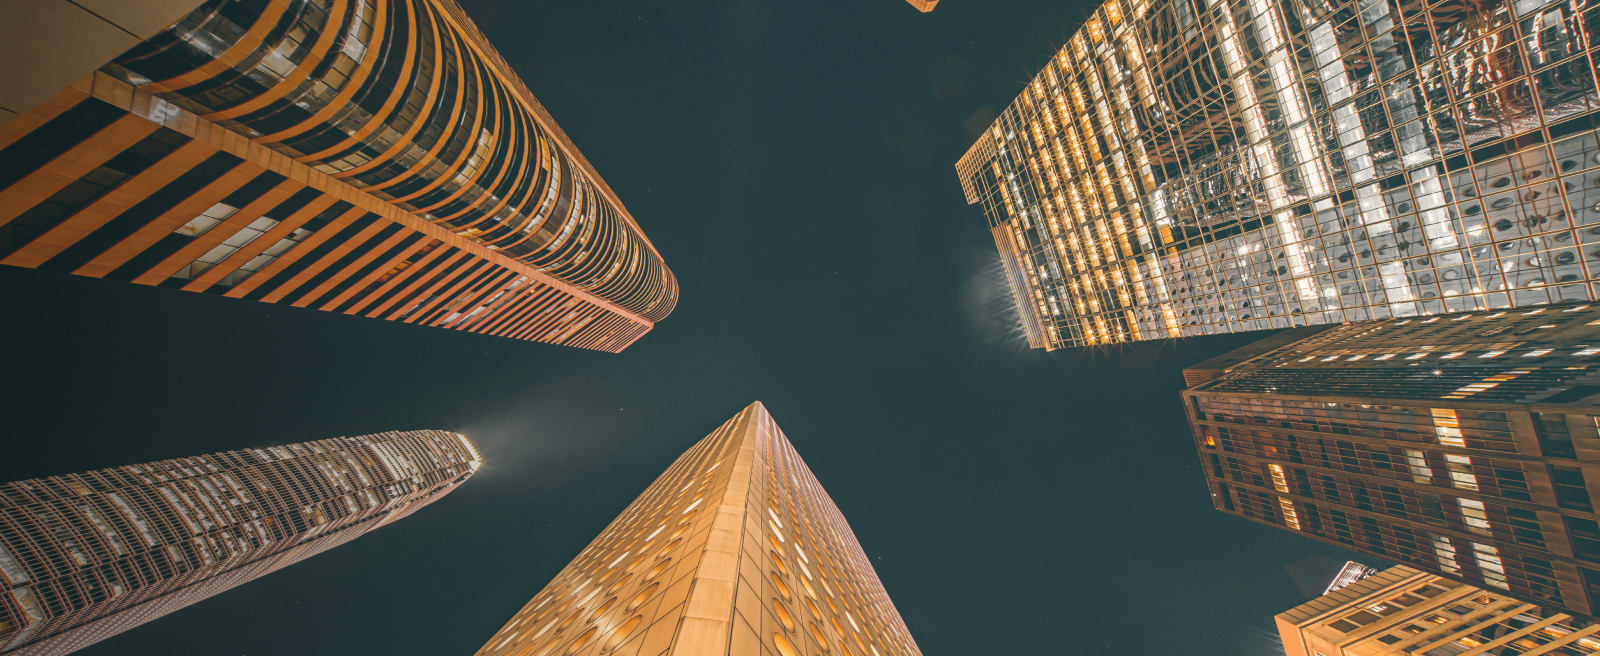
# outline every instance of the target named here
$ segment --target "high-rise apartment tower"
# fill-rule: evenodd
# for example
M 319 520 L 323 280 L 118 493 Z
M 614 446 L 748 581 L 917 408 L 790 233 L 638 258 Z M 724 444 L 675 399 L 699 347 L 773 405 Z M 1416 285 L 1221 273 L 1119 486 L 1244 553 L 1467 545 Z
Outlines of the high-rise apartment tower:
M 33 656 L 64 655 L 332 548 L 417 511 L 466 481 L 480 466 L 479 455 L 465 437 L 448 431 L 413 431 L 340 438 L 182 458 L 0 485 L 0 645 L 0 653 Z
M 1404 566 L 1396 566 L 1342 587 L 1275 617 L 1287 656 L 1546 656 L 1581 656 L 1600 652 L 1600 623 L 1519 601 L 1494 588 L 1480 589 Z
M 1600 279 L 1600 222 L 1595 108 L 1600 108 L 1590 48 L 1595 18 L 1582 1 L 1508 0 L 1426 6 L 1389 1 L 1112 0 L 1099 7 L 956 165 L 968 202 L 983 205 L 1031 346 L 1052 348 L 1594 299 L 1591 283 Z
M 1190 387 L 1182 394 L 1215 508 L 1536 604 L 1592 617 L 1600 613 L 1600 404 L 1600 305 L 1555 304 L 1287 330 L 1184 371 Z
M 917 656 L 921 654 L 845 520 L 759 401 L 748 407 L 686 452 L 556 577 L 477 652 L 481 656 L 658 656 L 665 654 L 704 656 Z
M 453 0 L 211 0 L 76 83 L 0 127 L 0 264 L 26 267 L 605 351 L 622 351 L 673 309 L 677 282 L 621 202 Z

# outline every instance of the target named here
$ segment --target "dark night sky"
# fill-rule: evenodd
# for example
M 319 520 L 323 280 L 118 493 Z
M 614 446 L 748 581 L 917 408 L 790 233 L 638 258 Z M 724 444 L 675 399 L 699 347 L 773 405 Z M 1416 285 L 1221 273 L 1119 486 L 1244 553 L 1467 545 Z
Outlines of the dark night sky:
M 684 450 L 752 400 L 763 400 L 850 522 L 922 650 L 931 656 L 979 654 L 1281 655 L 1271 617 L 1315 595 L 1350 553 L 1212 511 L 1178 402 L 1181 367 L 1251 341 L 1252 335 L 1152 342 L 1099 350 L 1030 351 L 1022 341 L 981 210 L 965 204 L 952 163 L 1063 41 L 1088 4 L 951 0 L 924 16 L 900 0 L 661 2 L 475 1 L 468 10 L 626 203 L 681 280 L 678 310 L 621 356 L 10 268 L 0 269 L 0 332 L 7 346 L 3 481 L 216 451 L 398 429 L 442 428 L 464 432 L 480 444 L 488 465 L 468 484 L 416 515 L 305 562 L 81 651 L 83 655 L 471 654 Z

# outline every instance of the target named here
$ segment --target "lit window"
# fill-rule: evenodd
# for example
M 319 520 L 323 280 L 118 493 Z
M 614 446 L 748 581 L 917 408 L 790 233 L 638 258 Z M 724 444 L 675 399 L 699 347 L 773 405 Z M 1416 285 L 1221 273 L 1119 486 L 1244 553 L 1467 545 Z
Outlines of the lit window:
M 1454 359 L 1466 354 L 1466 352 L 1456 352 L 1441 356 L 1441 359 Z
M 1573 354 L 1575 356 L 1591 356 L 1600 353 L 1600 348 L 1593 348 L 1583 347 L 1582 350 L 1578 351 Z
M 1483 359 L 1492 358 L 1503 354 L 1507 351 L 1501 350 L 1494 350 L 1496 351 L 1491 351 L 1479 356 L 1479 359 Z
M 1523 355 L 1522 357 L 1538 357 L 1550 353 L 1553 349 L 1540 349 L 1531 351 Z
M 1457 500 L 1463 517 L 1469 531 L 1486 536 L 1492 535 L 1483 502 L 1471 499 L 1461 498 Z
M 1509 589 L 1505 576 L 1504 568 L 1496 548 L 1488 545 L 1474 542 L 1474 553 L 1485 582 L 1496 587 L 1504 589 Z
M 1456 560 L 1456 550 L 1447 536 L 1436 534 L 1430 534 L 1437 560 L 1441 569 L 1454 574 L 1460 574 L 1459 565 Z
M 1374 358 L 1375 361 L 1387 360 L 1396 356 L 1393 354 L 1384 354 Z
M 1357 355 L 1349 358 L 1347 361 L 1355 361 L 1363 359 L 1367 356 L 1363 354 L 1364 355 Z
M 1430 484 L 1432 475 L 1431 468 L 1427 466 L 1427 462 L 1423 452 L 1419 450 L 1407 449 L 1405 451 L 1408 465 L 1412 473 L 1414 481 L 1421 483 Z
M 1269 465 L 1275 488 L 1279 491 L 1287 493 L 1289 491 L 1283 469 L 1280 465 L 1274 464 Z
M 1447 467 L 1454 486 L 1460 489 L 1475 491 L 1479 489 L 1475 476 L 1472 472 L 1472 465 L 1470 456 L 1451 454 L 1446 454 Z
M 238 208 L 222 203 L 218 203 L 173 232 L 176 234 L 195 237 L 200 236 L 238 211 Z
M 1406 360 L 1414 360 L 1426 357 L 1427 353 L 1419 353 L 1407 357 Z
M 1284 497 L 1279 497 L 1280 507 L 1282 511 L 1284 519 L 1286 525 L 1296 530 L 1300 530 L 1300 525 L 1292 501 Z
M 1431 414 L 1434 420 L 1436 437 L 1440 443 L 1448 446 L 1465 447 L 1466 445 L 1462 437 L 1456 412 L 1452 409 L 1436 409 L 1431 409 Z

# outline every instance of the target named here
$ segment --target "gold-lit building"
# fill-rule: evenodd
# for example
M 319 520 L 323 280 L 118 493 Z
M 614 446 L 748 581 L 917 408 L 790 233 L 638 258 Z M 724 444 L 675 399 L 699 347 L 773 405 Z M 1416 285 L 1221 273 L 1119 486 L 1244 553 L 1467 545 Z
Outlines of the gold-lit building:
M 1600 274 L 1600 189 L 1596 189 L 1596 90 L 1584 2 L 1535 0 L 1464 3 L 1220 0 L 1113 0 L 1098 8 L 956 165 L 968 202 L 983 205 L 1031 346 L 1045 349 L 1593 299 Z
M 931 12 L 937 5 L 940 0 L 907 0 L 907 2 L 923 13 Z
M 1281 332 L 1183 371 L 1189 387 L 1182 394 L 1212 503 L 1220 511 L 1542 606 L 1588 617 L 1600 616 L 1600 425 L 1600 304 L 1584 303 L 1306 327 Z
M 1541 656 L 1580 656 L 1600 652 L 1600 623 L 1519 601 L 1496 590 L 1477 588 L 1403 566 L 1395 566 L 1277 615 L 1275 619 L 1287 656 Z
M 113 17 L 142 17 L 124 31 L 62 0 L 44 0 L 19 26 L 0 27 L 0 43 L 18 29 L 40 29 L 68 35 L 7 60 L 28 72 L 25 88 L 0 98 L 0 264 L 433 327 L 613 352 L 625 350 L 671 312 L 678 298 L 677 280 L 618 197 L 454 0 L 218 0 L 182 12 L 180 0 L 89 3 Z M 115 31 L 122 53 L 85 71 L 75 46 L 101 29 Z M 78 20 L 34 18 L 79 13 Z
M 920 652 L 847 523 L 759 401 L 715 430 L 683 455 L 476 653 L 482 656 L 658 656 L 665 654 L 704 656 L 920 656 Z

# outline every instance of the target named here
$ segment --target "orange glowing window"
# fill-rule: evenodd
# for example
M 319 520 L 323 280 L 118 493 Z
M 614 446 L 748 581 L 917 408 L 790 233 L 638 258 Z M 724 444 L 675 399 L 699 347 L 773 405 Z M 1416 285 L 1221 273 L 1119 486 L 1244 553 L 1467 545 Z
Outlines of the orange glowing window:
M 793 644 L 784 636 L 780 633 L 775 632 L 772 637 L 777 650 L 781 656 L 800 656 L 799 652 Z
M 792 594 L 786 584 L 785 585 L 777 572 L 771 572 L 771 579 L 775 587 L 783 597 L 785 601 L 792 601 Z
M 651 584 L 640 592 L 630 601 L 625 610 L 628 612 L 635 610 L 644 604 L 660 587 L 660 583 L 656 582 Z
M 777 598 L 773 598 L 772 603 L 772 607 L 776 616 L 788 631 L 792 632 L 797 628 L 792 616 L 787 609 Z

